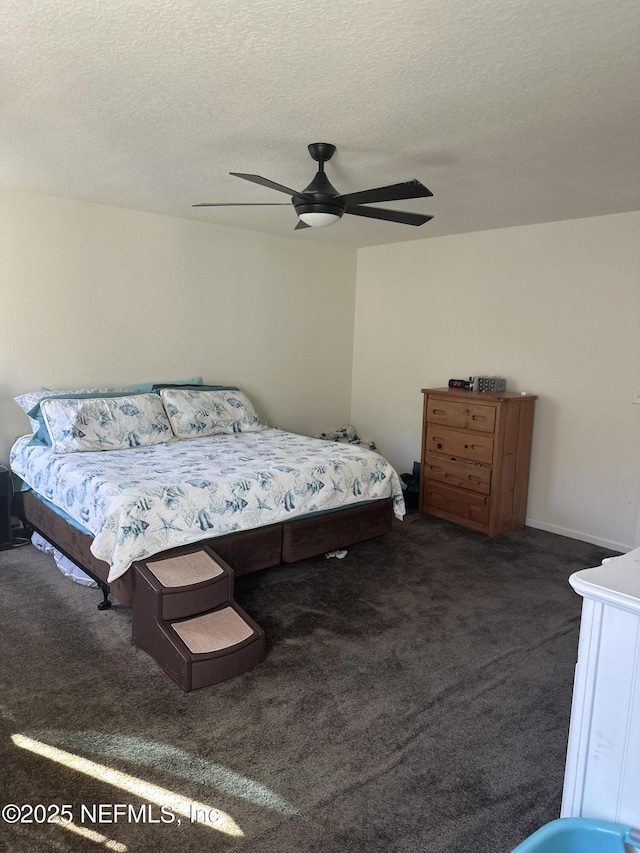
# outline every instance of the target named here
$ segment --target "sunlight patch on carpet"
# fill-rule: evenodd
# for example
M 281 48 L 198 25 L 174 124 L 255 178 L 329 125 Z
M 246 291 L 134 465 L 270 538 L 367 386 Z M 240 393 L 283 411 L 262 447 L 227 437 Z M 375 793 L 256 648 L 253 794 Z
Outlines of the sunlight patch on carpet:
M 108 850 L 115 851 L 115 853 L 127 853 L 128 847 L 123 843 L 110 839 L 94 830 L 74 824 L 73 822 L 65 823 L 58 819 L 52 820 L 52 822 L 68 831 L 81 836 L 97 844 L 102 844 Z
M 168 809 L 173 813 L 193 820 L 193 815 L 207 815 L 207 822 L 201 822 L 196 818 L 199 825 L 208 827 L 231 836 L 243 836 L 244 834 L 232 817 L 211 805 L 191 800 L 177 793 L 89 760 L 75 754 L 64 751 L 37 740 L 19 734 L 15 734 L 10 737 L 16 746 L 46 758 L 73 770 L 79 772 L 131 794 L 145 801 Z
M 167 773 L 217 790 L 222 793 L 251 802 L 261 807 L 287 815 L 295 815 L 299 812 L 289 802 L 267 787 L 225 767 L 194 755 L 182 749 L 163 743 L 132 736 L 105 733 L 97 731 L 77 731 L 48 730 L 26 733 L 33 737 L 61 747 L 113 758 Z

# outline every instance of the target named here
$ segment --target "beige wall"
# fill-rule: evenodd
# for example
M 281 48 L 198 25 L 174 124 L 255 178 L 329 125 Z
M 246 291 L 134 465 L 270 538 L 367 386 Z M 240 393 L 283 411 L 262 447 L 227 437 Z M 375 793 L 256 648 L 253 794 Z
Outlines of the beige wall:
M 0 192 L 0 461 L 6 464 L 13 437 L 28 431 L 28 422 L 12 397 L 43 385 L 51 388 L 178 379 L 201 374 L 208 382 L 236 384 L 248 393 L 269 424 L 305 433 L 331 429 L 349 421 L 356 254 L 353 250 L 135 212 L 16 192 Z
M 640 387 L 640 212 L 430 239 L 363 249 L 358 254 L 352 409 L 352 423 L 372 437 L 400 472 L 408 470 L 420 453 L 422 387 L 445 386 L 449 378 L 485 373 L 506 376 L 509 390 L 537 393 L 527 522 L 533 526 L 623 550 L 631 548 L 640 530 L 640 405 L 632 405 L 633 390 Z
M 421 387 L 445 384 L 449 377 L 481 373 L 506 375 L 510 389 L 538 393 L 527 523 L 624 550 L 640 537 L 640 406 L 631 404 L 633 390 L 640 387 L 640 263 L 638 245 L 640 213 L 460 235 L 363 249 L 353 250 L 7 190 L 0 196 L 0 462 L 6 462 L 13 437 L 27 430 L 27 421 L 11 398 L 33 388 L 171 380 L 202 374 L 206 381 L 236 384 L 247 391 L 270 424 L 307 434 L 351 421 L 363 435 L 373 438 L 401 473 L 420 457 Z

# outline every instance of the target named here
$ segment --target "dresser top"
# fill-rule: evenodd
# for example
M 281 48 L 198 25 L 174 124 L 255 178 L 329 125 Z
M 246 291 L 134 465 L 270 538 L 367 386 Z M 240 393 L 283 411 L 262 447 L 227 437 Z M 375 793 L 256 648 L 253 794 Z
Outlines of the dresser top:
M 490 401 L 498 401 L 521 400 L 528 399 L 533 400 L 537 399 L 537 396 L 529 393 L 523 394 L 516 392 L 500 392 L 496 393 L 486 392 L 479 392 L 455 388 L 444 387 L 446 388 L 430 388 L 422 389 L 422 394 L 432 394 L 445 395 L 452 398 L 468 400 L 479 402 L 483 400 Z
M 595 599 L 636 612 L 640 612 L 640 548 L 636 548 L 626 554 L 605 560 L 602 565 L 594 568 L 585 569 L 571 575 L 569 582 L 576 592 L 582 596 Z

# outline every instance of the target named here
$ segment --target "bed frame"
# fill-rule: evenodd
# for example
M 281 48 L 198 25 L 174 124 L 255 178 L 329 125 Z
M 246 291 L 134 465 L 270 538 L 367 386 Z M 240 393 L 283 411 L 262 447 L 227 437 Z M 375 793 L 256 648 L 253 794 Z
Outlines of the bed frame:
M 205 540 L 201 544 L 207 544 L 229 564 L 237 576 L 277 565 L 281 562 L 290 563 L 327 552 L 346 548 L 365 540 L 390 532 L 393 518 L 392 499 L 388 498 L 285 522 Z M 110 565 L 91 554 L 92 537 L 72 526 L 41 501 L 32 491 L 17 493 L 14 497 L 14 511 L 21 519 L 26 530 L 35 530 L 95 580 L 103 591 L 104 599 L 98 608 L 106 609 L 111 605 L 107 595 L 112 594 L 125 606 L 132 606 L 135 573 L 130 570 L 110 584 L 106 583 Z M 180 549 L 173 549 L 162 553 L 168 557 Z

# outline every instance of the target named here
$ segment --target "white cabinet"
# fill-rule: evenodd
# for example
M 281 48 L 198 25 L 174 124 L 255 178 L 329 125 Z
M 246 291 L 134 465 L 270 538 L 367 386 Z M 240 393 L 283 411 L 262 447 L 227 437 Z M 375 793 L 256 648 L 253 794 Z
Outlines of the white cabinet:
M 571 576 L 569 583 L 583 598 L 583 602 L 567 755 L 561 816 L 594 818 L 640 826 L 640 547 L 625 555 L 605 560 L 601 566 L 580 571 Z

